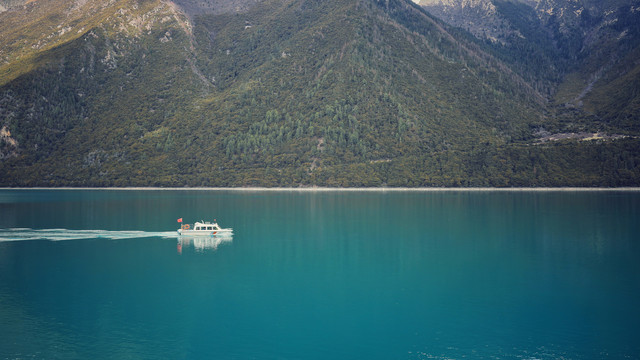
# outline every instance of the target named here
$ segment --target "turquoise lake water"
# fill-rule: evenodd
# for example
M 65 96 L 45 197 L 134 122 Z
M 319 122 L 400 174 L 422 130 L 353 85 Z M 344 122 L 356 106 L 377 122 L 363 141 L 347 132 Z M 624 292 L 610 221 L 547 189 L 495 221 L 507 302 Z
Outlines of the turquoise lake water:
M 0 190 L 0 359 L 538 359 L 639 359 L 640 353 L 640 192 L 607 191 L 603 192 L 315 192 Z M 231 238 L 177 239 L 178 217 L 187 222 L 216 219 L 221 226 L 235 229 Z

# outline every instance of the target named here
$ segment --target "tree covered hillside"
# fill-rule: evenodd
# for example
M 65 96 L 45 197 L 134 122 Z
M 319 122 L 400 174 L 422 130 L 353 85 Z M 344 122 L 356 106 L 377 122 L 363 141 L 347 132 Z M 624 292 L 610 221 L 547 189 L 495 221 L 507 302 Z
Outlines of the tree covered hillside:
M 637 134 L 640 94 L 637 90 L 640 79 L 640 65 L 637 61 L 640 54 L 640 0 L 529 0 L 525 1 L 505 0 L 421 0 L 420 5 L 450 24 L 469 30 L 476 39 L 544 95 L 548 100 L 544 129 L 553 132 L 578 132 L 582 131 L 627 134 Z
M 194 1 L 186 13 L 176 2 L 153 0 L 92 1 L 68 3 L 57 0 L 40 0 L 0 13 L 0 57 L 0 184 L 14 186 L 529 186 L 636 186 L 640 177 L 639 142 L 633 131 L 588 141 L 541 141 L 540 129 L 557 127 L 560 121 L 549 112 L 548 95 L 536 82 L 504 60 L 503 56 L 459 30 L 454 30 L 409 0 L 285 0 L 243 1 L 239 11 L 194 11 Z

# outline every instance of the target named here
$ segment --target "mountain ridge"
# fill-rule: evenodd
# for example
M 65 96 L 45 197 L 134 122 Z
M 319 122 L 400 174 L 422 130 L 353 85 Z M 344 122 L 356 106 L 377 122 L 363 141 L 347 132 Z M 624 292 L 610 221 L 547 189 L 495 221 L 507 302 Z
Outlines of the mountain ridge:
M 5 54 L 0 77 L 0 182 L 4 186 L 481 186 L 627 186 L 637 184 L 640 172 L 634 126 L 612 124 L 607 132 L 614 135 L 625 129 L 627 137 L 604 136 L 594 141 L 563 140 L 539 143 L 550 131 L 590 130 L 591 121 L 577 127 L 570 125 L 578 118 L 566 112 L 563 119 L 550 112 L 548 93 L 498 51 L 430 15 L 412 2 L 401 0 L 315 1 L 281 0 L 226 2 L 225 7 L 209 11 L 214 1 L 195 9 L 190 1 L 122 0 L 101 4 L 87 0 L 80 20 L 69 16 L 60 5 L 54 11 L 44 7 L 59 0 L 40 0 L 36 3 L 8 10 L 29 18 L 29 5 L 49 14 L 14 40 L 32 34 L 32 45 L 54 33 L 60 41 L 48 48 L 15 45 L 16 52 Z M 12 56 L 23 54 L 28 61 L 14 61 Z

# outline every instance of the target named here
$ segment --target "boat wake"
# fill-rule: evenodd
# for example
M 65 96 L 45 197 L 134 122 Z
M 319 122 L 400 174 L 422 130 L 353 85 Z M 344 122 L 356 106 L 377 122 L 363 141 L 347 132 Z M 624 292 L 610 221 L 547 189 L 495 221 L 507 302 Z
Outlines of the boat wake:
M 8 229 L 0 229 L 0 242 L 13 241 L 38 240 L 60 241 L 69 240 L 96 239 L 110 239 L 114 240 L 121 239 L 129 239 L 155 237 L 168 238 L 177 238 L 178 234 L 174 231 L 164 232 L 132 231 L 95 230 L 48 229 L 12 228 Z

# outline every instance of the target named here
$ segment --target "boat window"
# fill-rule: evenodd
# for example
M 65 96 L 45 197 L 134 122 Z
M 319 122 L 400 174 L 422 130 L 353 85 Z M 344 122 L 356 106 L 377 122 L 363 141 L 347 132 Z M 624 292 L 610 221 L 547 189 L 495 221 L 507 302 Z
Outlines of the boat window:
M 194 229 L 196 230 L 200 230 L 200 227 L 199 226 Z
M 207 230 L 213 230 L 213 229 L 210 225 L 209 227 L 208 225 Z

